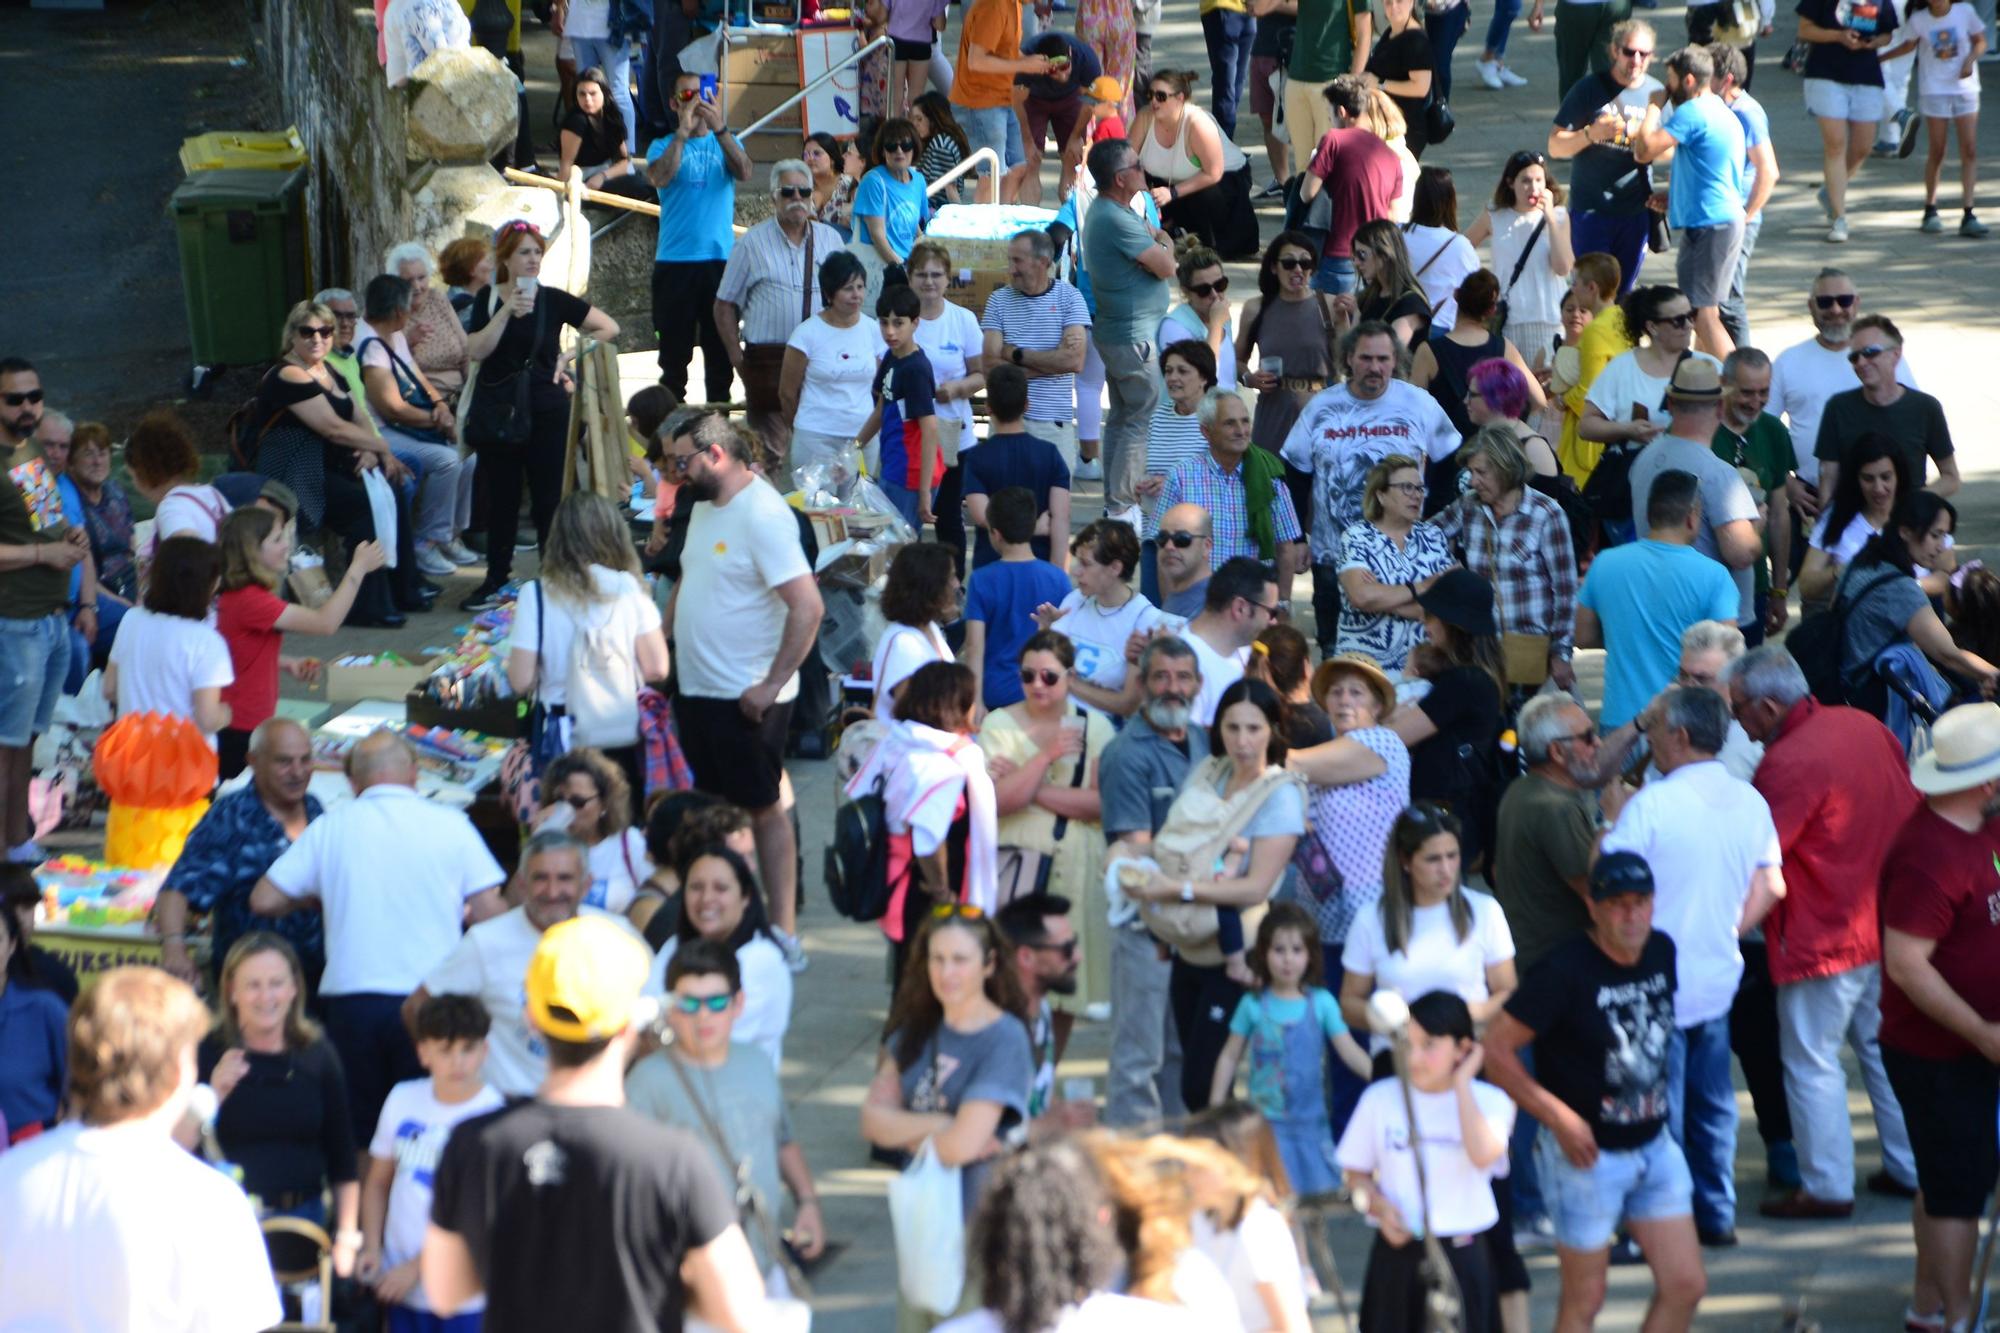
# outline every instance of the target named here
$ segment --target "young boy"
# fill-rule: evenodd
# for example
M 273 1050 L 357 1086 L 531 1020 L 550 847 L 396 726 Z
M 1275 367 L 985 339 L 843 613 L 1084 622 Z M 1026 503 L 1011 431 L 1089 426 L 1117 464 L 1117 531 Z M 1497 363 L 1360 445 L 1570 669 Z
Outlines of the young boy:
M 433 1173 L 455 1126 L 464 1120 L 503 1108 L 504 1098 L 481 1079 L 491 1018 L 482 1002 L 475 996 L 443 994 L 429 997 L 418 1010 L 415 1022 L 417 1056 L 430 1077 L 398 1083 L 387 1095 L 369 1152 L 370 1163 L 362 1194 L 361 1219 L 364 1241 L 357 1263 L 357 1277 L 373 1284 L 378 1297 L 388 1308 L 388 1333 L 478 1333 L 484 1302 L 447 1319 L 430 1312 L 419 1278 L 418 1261 L 431 1211 Z
M 989 495 L 1011 486 L 1025 487 L 1034 498 L 1037 518 L 1031 544 L 1035 557 L 1065 569 L 1070 535 L 1071 475 L 1056 445 L 1028 433 L 1024 418 L 1027 407 L 1028 382 L 1023 369 L 1003 363 L 987 371 L 989 434 L 983 445 L 960 456 L 967 517 L 976 528 L 972 567 L 977 570 L 999 559 L 986 517 Z
M 888 349 L 879 366 L 872 388 L 876 406 L 859 437 L 865 441 L 881 430 L 879 477 L 883 490 L 914 529 L 936 521 L 932 508 L 942 471 L 942 453 L 935 408 L 935 374 L 927 356 L 917 344 L 916 335 L 921 309 L 920 297 L 905 284 L 885 288 L 877 302 L 878 325 Z
M 1452 992 L 1433 991 L 1409 1003 L 1407 1066 L 1429 1201 L 1428 1219 L 1458 1280 L 1466 1329 L 1485 1329 L 1494 1290 L 1484 1233 L 1499 1220 L 1490 1180 L 1504 1161 L 1515 1112 L 1513 1102 L 1495 1086 L 1474 1081 L 1483 1059 L 1466 1001 Z M 1361 1326 L 1386 1333 L 1424 1329 L 1422 1209 L 1402 1086 L 1393 1078 L 1376 1081 L 1363 1094 L 1335 1153 L 1357 1207 L 1379 1228 L 1365 1276 Z
M 1059 603 L 1070 591 L 1070 581 L 1060 569 L 1035 555 L 1031 546 L 1037 515 L 1036 499 L 1025 486 L 1009 486 L 985 498 L 984 519 L 1000 554 L 994 562 L 973 568 L 967 587 L 964 617 L 966 628 L 963 656 L 980 680 L 982 701 L 989 711 L 1021 700 L 1025 694 L 1018 676 L 1021 647 L 1037 629 L 1033 609 L 1044 603 Z
M 724 946 L 698 939 L 678 947 L 668 967 L 666 1009 L 673 1040 L 634 1065 L 626 1079 L 627 1104 L 632 1110 L 690 1133 L 710 1151 L 724 1181 L 739 1182 L 739 1164 L 747 1160 L 757 1216 L 739 1202 L 742 1227 L 774 1297 L 788 1294 L 777 1254 L 780 1179 L 798 1203 L 791 1234 L 799 1255 L 811 1261 L 824 1249 L 825 1229 L 812 1176 L 801 1148 L 794 1139 L 776 1071 L 760 1047 L 730 1041 L 744 1004 L 737 956 Z

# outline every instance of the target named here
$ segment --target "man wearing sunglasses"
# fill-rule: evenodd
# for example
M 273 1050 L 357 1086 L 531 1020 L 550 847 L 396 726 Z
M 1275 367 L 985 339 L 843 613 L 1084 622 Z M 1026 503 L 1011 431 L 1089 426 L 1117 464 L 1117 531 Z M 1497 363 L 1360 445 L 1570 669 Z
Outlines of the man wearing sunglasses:
M 1033 1128 L 1061 1132 L 1090 1128 L 1096 1121 L 1095 1101 L 1072 1102 L 1055 1097 L 1056 1070 L 1066 1047 L 1072 1024 L 1069 1014 L 1058 1017 L 1049 1000 L 1050 995 L 1074 996 L 1078 985 L 1078 936 L 1069 918 L 1072 906 L 1068 899 L 1052 893 L 1018 899 L 996 914 L 995 921 L 1012 948 L 1012 962 L 1033 1015 L 1030 1035 L 1036 1066 L 1029 1094 L 1027 1116 Z
M 1826 401 L 1815 444 L 1821 495 L 1832 496 L 1838 478 L 1840 457 L 1864 435 L 1877 434 L 1893 442 L 1903 457 L 1904 475 L 1922 479 L 1927 473 L 1926 459 L 1936 464 L 1936 475 L 1926 488 L 1946 497 L 1957 492 L 1961 479 L 1949 426 L 1939 400 L 1900 381 L 1896 373 L 1903 352 L 1900 331 L 1886 315 L 1871 314 L 1855 319 L 1846 357 L 1860 386 L 1833 395 Z
M 1652 187 L 1651 168 L 1636 161 L 1631 143 L 1651 104 L 1664 98 L 1664 85 L 1646 72 L 1657 48 L 1657 35 L 1645 20 L 1628 19 L 1611 27 L 1608 69 L 1599 61 L 1597 52 L 1586 49 L 1592 68 L 1584 70 L 1584 55 L 1576 56 L 1574 73 L 1565 65 L 1562 87 L 1567 90 L 1548 139 L 1547 152 L 1552 158 L 1572 161 L 1570 205 L 1574 253 L 1604 252 L 1617 260 L 1621 277 L 1619 297 L 1633 288 L 1647 251 Z M 1611 10 L 1611 4 L 1578 5 L 1558 0 L 1557 35 L 1560 53 L 1567 15 L 1577 12 L 1587 24 Z
M 1164 509 L 1156 541 L 1161 610 L 1189 621 L 1202 612 L 1213 563 L 1213 545 L 1210 514 L 1197 503 L 1183 502 Z

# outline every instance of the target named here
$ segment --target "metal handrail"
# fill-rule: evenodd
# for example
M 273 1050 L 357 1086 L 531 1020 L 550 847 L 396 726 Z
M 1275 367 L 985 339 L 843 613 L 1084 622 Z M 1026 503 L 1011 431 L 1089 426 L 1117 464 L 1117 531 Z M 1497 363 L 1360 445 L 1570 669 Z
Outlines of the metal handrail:
M 735 132 L 735 138 L 740 142 L 760 132 L 764 126 L 795 105 L 849 66 L 857 63 L 878 49 L 893 46 L 893 39 L 884 35 L 858 49 L 838 62 L 752 124 Z
M 997 184 L 1004 170 L 1002 161 L 994 149 L 989 146 L 980 148 L 942 175 L 925 189 L 927 197 L 937 195 L 953 182 L 966 175 L 983 161 L 991 162 L 997 196 Z

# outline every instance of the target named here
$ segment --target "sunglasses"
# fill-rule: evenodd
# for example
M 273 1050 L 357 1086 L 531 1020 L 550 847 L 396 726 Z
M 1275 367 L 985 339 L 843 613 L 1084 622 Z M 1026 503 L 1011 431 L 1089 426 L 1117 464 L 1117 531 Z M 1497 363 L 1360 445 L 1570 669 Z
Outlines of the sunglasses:
M 1678 329 L 1683 329 L 1691 326 L 1694 318 L 1691 312 L 1686 312 L 1678 315 L 1657 317 L 1656 322 L 1674 327 Z
M 954 918 L 972 920 L 982 919 L 985 915 L 982 909 L 973 904 L 951 903 L 941 903 L 931 908 L 930 917 L 935 920 L 941 920 Z
M 914 153 L 917 147 L 915 140 L 905 139 L 887 142 L 883 146 L 883 152 L 888 153 Z
M 1019 672 L 1020 681 L 1025 685 L 1036 683 L 1037 679 L 1045 687 L 1053 687 L 1064 678 L 1063 673 L 1047 669 L 1022 668 Z
M 1867 346 L 1849 350 L 1848 355 L 1849 363 L 1857 363 L 1863 359 L 1871 360 L 1892 349 L 1888 345 L 1880 344 L 1872 344 Z
M 713 1014 L 725 1013 L 735 997 L 732 993 L 702 997 L 688 996 L 672 996 L 673 1008 L 684 1014 L 691 1015 L 698 1014 L 704 1009 Z
M 336 329 L 330 326 L 308 326 L 299 326 L 297 336 L 301 338 L 310 339 L 324 338 L 329 340 L 335 335 Z
M 1229 286 L 1229 280 L 1226 276 L 1211 283 L 1203 283 L 1192 285 L 1187 289 L 1191 294 L 1205 299 L 1214 295 L 1225 293 Z
M 776 193 L 779 198 L 786 200 L 806 200 L 811 198 L 813 190 L 809 187 L 779 187 Z
M 1655 53 L 1651 50 L 1646 50 L 1622 46 L 1618 48 L 1619 53 L 1629 59 L 1636 61 L 1647 61 L 1653 58 Z
M 1316 267 L 1316 261 L 1309 259 L 1302 259 L 1290 257 L 1281 257 L 1276 261 L 1279 267 L 1287 271 L 1309 270 Z
M 1596 744 L 1599 739 L 1599 733 L 1597 728 L 1594 727 L 1560 738 L 1565 741 L 1587 744 Z
M 1819 310 L 1829 310 L 1838 307 L 1843 309 L 1850 308 L 1855 304 L 1857 297 L 1853 294 L 1840 294 L 1827 296 L 1815 296 L 1814 301 Z
M 1162 530 L 1159 534 L 1158 541 L 1171 545 L 1178 549 L 1187 549 L 1196 542 L 1205 539 L 1205 535 L 1189 531 L 1172 531 Z
M 581 796 L 572 794 L 563 798 L 566 803 L 574 810 L 581 810 L 598 799 L 598 795 Z
M 38 404 L 44 402 L 44 392 L 39 389 L 16 393 L 8 393 L 0 396 L 8 407 L 17 407 L 27 404 Z
M 541 233 L 536 225 L 522 218 L 509 222 L 500 227 L 496 234 L 496 239 L 520 232 L 525 232 L 539 238 Z
M 1154 104 L 1164 104 L 1177 94 L 1172 91 L 1157 89 L 1151 89 L 1150 94 L 1151 99 Z
M 1543 153 L 1531 150 L 1523 150 L 1517 152 L 1510 157 L 1507 165 L 1509 170 L 1517 170 L 1529 165 L 1545 165 L 1547 160 Z
M 1073 937 L 1058 943 L 1040 944 L 1029 946 L 1037 951 L 1046 951 L 1055 952 L 1066 958 L 1074 958 L 1077 952 L 1078 940 Z

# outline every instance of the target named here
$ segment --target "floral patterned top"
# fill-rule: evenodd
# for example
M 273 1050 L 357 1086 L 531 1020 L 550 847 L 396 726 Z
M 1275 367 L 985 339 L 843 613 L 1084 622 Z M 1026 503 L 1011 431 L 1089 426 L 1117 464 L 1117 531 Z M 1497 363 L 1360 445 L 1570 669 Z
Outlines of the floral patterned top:
M 1400 549 L 1377 525 L 1366 521 L 1349 526 L 1343 534 L 1338 572 L 1360 567 L 1382 584 L 1393 586 L 1427 578 L 1450 567 L 1454 562 L 1442 531 L 1428 521 L 1415 523 Z M 1343 596 L 1337 629 L 1336 652 L 1362 652 L 1374 658 L 1387 672 L 1402 672 L 1409 653 L 1423 638 L 1422 622 L 1390 613 L 1361 613 Z
M 816 214 L 817 220 L 835 228 L 845 241 L 853 239 L 852 210 L 857 181 L 843 173 L 838 173 L 832 193 L 825 204 L 820 206 Z
M 1384 858 L 1391 830 L 1410 800 L 1410 755 L 1402 740 L 1389 727 L 1375 726 L 1343 733 L 1338 739 L 1351 740 L 1378 754 L 1386 764 L 1385 772 L 1373 778 L 1342 786 L 1309 788 L 1308 817 L 1313 830 L 1343 875 L 1343 889 L 1319 915 L 1324 944 L 1339 945 L 1358 914 L 1373 907 L 1381 898 Z

